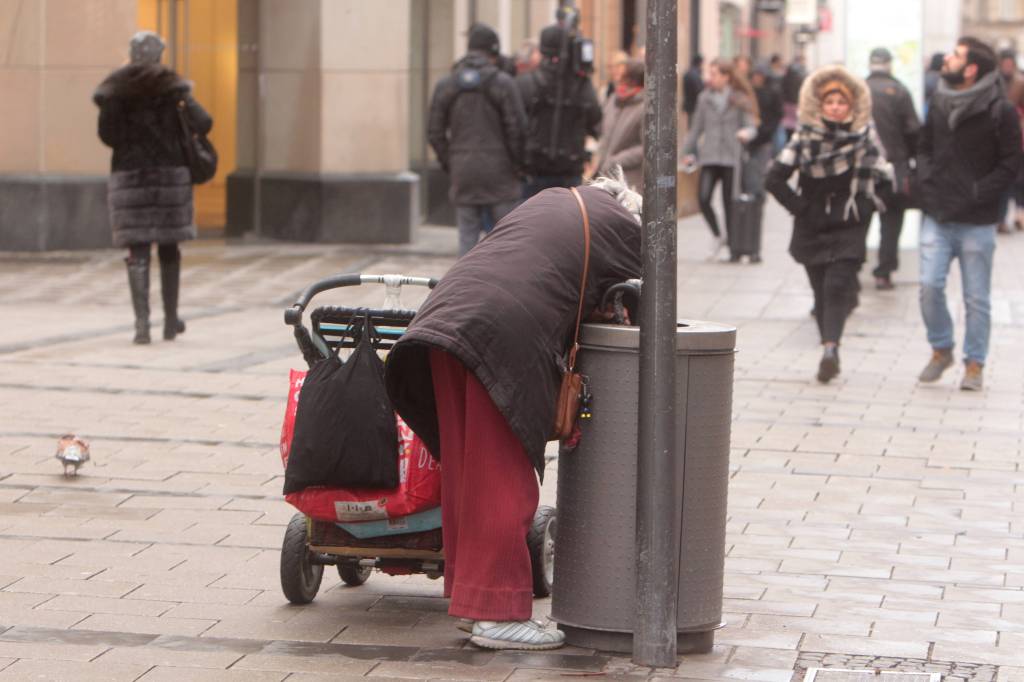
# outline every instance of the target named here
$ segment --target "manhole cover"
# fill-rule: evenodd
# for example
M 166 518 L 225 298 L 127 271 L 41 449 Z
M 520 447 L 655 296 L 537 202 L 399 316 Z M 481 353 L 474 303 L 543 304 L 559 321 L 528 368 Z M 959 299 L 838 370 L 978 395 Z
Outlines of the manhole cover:
M 882 671 L 872 670 L 854 670 L 830 668 L 812 668 L 807 670 L 804 682 L 940 682 L 940 673 L 908 672 Z

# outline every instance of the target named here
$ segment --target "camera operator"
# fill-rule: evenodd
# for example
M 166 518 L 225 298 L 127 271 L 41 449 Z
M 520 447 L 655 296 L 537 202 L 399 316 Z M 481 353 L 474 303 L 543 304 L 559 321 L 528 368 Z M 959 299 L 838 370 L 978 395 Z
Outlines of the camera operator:
M 528 121 L 525 150 L 525 169 L 528 175 L 523 194 L 526 199 L 550 187 L 572 187 L 581 184 L 584 164 L 587 159 L 585 148 L 586 135 L 597 137 L 602 116 L 596 92 L 588 76 L 589 68 L 592 64 L 590 44 L 577 36 L 572 22 L 566 21 L 566 26 L 552 25 L 542 31 L 540 39 L 541 63 L 538 69 L 518 76 L 516 80 L 526 111 Z

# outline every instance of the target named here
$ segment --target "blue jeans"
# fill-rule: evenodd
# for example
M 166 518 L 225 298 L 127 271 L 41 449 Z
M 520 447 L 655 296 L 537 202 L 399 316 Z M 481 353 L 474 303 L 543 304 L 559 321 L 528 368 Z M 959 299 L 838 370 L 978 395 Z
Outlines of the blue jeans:
M 954 345 L 953 322 L 947 306 L 945 290 L 947 276 L 953 259 L 959 260 L 966 313 L 966 327 L 964 345 L 964 360 L 984 364 L 988 351 L 991 323 L 990 289 L 996 231 L 995 225 L 974 225 L 959 223 L 939 223 L 926 214 L 922 224 L 920 240 L 920 304 L 929 343 L 934 349 L 952 349 Z
M 513 200 L 489 205 L 476 205 L 456 206 L 456 219 L 459 235 L 459 256 L 465 255 L 478 241 L 481 234 L 488 234 L 499 221 L 517 206 L 518 201 Z

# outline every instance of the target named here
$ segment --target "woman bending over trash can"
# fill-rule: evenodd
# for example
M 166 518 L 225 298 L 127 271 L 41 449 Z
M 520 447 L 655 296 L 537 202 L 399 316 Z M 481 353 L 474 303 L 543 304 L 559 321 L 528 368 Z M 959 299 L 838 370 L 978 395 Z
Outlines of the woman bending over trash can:
M 543 190 L 507 215 L 473 250 L 456 262 L 434 289 L 388 356 L 386 378 L 388 393 L 397 411 L 442 463 L 442 516 L 445 559 L 444 592 L 450 599 L 449 614 L 463 619 L 462 629 L 472 620 L 471 643 L 491 649 L 551 649 L 563 645 L 564 635 L 532 621 L 532 573 L 526 539 L 539 499 L 538 475 L 543 476 L 545 444 L 552 430 L 562 373 L 560 363 L 575 329 L 584 263 L 584 234 L 581 208 L 568 188 Z M 602 178 L 578 190 L 590 218 L 590 258 L 584 298 L 584 316 L 597 308 L 601 294 L 610 286 L 641 274 L 640 196 L 627 188 L 620 171 L 616 179 Z
M 840 66 L 825 66 L 811 74 L 801 86 L 798 113 L 799 127 L 772 164 L 765 187 L 795 218 L 789 250 L 794 259 L 805 267 L 814 295 L 814 312 L 823 348 L 817 376 L 818 382 L 827 383 L 840 373 L 838 349 L 846 318 L 856 304 L 859 287 L 857 276 L 866 254 L 865 240 L 868 227 L 876 205 L 883 211 L 886 199 L 892 197 L 891 167 L 883 156 L 871 123 L 871 96 L 865 82 Z M 794 171 L 798 173 L 798 193 L 787 184 Z

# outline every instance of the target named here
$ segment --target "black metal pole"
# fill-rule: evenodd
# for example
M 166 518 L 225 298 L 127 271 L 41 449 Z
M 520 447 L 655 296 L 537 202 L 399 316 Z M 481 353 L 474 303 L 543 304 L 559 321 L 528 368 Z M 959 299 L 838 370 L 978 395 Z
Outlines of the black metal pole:
M 643 286 L 641 300 L 637 514 L 637 574 L 633 661 L 643 666 L 676 667 L 678 545 L 675 492 L 676 469 L 675 437 L 676 403 L 675 399 L 676 279 L 677 57 L 677 0 L 647 0 L 646 45 L 646 106 L 644 124 Z

